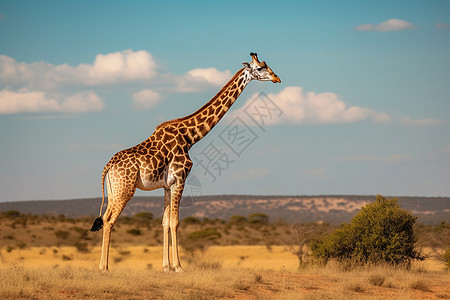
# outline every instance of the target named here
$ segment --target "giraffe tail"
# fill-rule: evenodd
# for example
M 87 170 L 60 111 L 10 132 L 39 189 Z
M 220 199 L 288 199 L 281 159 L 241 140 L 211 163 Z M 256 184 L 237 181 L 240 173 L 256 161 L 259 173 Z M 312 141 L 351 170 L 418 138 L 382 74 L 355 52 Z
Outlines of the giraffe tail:
M 103 220 L 101 216 L 102 216 L 102 210 L 104 203 L 105 197 L 104 188 L 104 184 L 105 178 L 110 168 L 110 164 L 108 161 L 108 163 L 104 168 L 102 174 L 101 180 L 102 192 L 102 204 L 101 204 L 99 217 L 95 219 L 91 229 L 89 230 L 93 232 L 94 232 L 98 231 L 103 228 Z

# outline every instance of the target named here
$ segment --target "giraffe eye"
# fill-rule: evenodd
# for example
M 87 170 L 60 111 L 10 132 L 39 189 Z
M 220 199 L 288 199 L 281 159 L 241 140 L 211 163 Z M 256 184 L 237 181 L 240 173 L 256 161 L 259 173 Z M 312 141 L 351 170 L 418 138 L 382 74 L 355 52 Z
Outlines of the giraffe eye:
M 257 68 L 257 71 L 260 71 L 264 68 Z

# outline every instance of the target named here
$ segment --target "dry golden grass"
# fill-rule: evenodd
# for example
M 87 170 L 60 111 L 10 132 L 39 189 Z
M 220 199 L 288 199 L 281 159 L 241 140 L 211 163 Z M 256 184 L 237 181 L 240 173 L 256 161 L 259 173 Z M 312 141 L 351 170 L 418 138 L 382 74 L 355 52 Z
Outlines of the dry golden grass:
M 21 216 L 17 218 L 0 218 L 0 299 L 81 299 L 85 298 L 168 299 L 223 299 L 227 298 L 252 299 L 450 299 L 449 273 L 443 271 L 443 265 L 432 259 L 414 263 L 411 270 L 377 266 L 367 267 L 354 267 L 332 262 L 325 266 L 310 265 L 298 271 L 298 259 L 283 245 L 289 237 L 291 225 L 283 223 L 275 224 L 255 224 L 227 223 L 219 220 L 197 223 L 182 222 L 180 232 L 181 246 L 188 246 L 189 234 L 195 231 L 214 228 L 221 234 L 221 239 L 208 242 L 206 251 L 193 253 L 180 249 L 181 260 L 186 273 L 162 273 L 161 225 L 158 219 L 147 224 L 131 219 L 123 219 L 117 224 L 112 235 L 110 272 L 105 274 L 99 271 L 97 267 L 100 257 L 101 232 L 93 233 L 88 232 L 93 218 L 70 219 L 49 217 Z M 241 246 L 248 243 L 254 246 Z
M 213 246 L 203 253 L 190 254 L 181 252 L 182 260 L 186 273 L 163 273 L 161 265 L 162 247 L 153 247 L 120 245 L 112 249 L 111 272 L 101 273 L 97 268 L 100 252 L 100 247 L 93 248 L 90 253 L 81 253 L 73 247 L 39 247 L 24 249 L 18 249 L 8 252 L 1 250 L 0 280 L 0 299 L 73 299 L 92 298 L 163 299 L 222 299 L 227 298 L 250 299 L 450 299 L 449 273 L 442 271 L 439 264 L 429 261 L 415 263 L 410 270 L 377 266 L 346 269 L 336 263 L 331 263 L 324 267 L 312 266 L 297 271 L 297 260 L 288 250 L 281 246 L 268 247 L 262 246 Z

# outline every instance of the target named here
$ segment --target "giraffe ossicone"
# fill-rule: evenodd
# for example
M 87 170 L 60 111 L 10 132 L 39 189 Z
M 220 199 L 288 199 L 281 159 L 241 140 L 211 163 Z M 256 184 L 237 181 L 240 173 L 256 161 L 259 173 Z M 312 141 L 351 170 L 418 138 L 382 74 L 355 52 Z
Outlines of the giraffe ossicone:
M 177 232 L 179 221 L 179 206 L 186 179 L 193 165 L 188 153 L 191 147 L 209 133 L 225 114 L 251 80 L 281 82 L 280 78 L 265 63 L 258 60 L 257 54 L 251 52 L 252 62 L 243 62 L 244 68 L 240 69 L 222 89 L 208 102 L 193 114 L 180 118 L 164 122 L 157 126 L 152 135 L 146 140 L 135 146 L 116 153 L 104 167 L 101 178 L 102 196 L 102 204 L 100 208 L 100 216 L 94 222 L 91 231 L 97 231 L 103 228 L 103 237 L 101 255 L 99 267 L 102 271 L 108 271 L 108 262 L 111 231 L 119 216 L 126 204 L 133 196 L 137 188 L 148 191 L 160 188 L 164 188 L 164 208 L 162 225 L 163 229 L 163 267 L 164 271 L 174 270 L 178 272 L 183 271 L 180 262 L 178 252 Z M 107 187 L 108 199 L 107 208 L 102 218 L 102 210 L 105 196 L 104 189 L 105 179 Z M 169 254 L 169 232 L 172 243 L 172 265 L 170 265 Z

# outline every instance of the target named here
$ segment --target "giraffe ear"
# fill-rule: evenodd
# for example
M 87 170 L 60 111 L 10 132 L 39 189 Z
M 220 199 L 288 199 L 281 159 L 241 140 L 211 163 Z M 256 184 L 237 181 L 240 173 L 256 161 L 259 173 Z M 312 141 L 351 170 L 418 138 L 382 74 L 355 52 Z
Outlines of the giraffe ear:
M 245 68 L 251 68 L 249 63 L 248 62 L 244 62 L 241 64 L 243 64 Z

